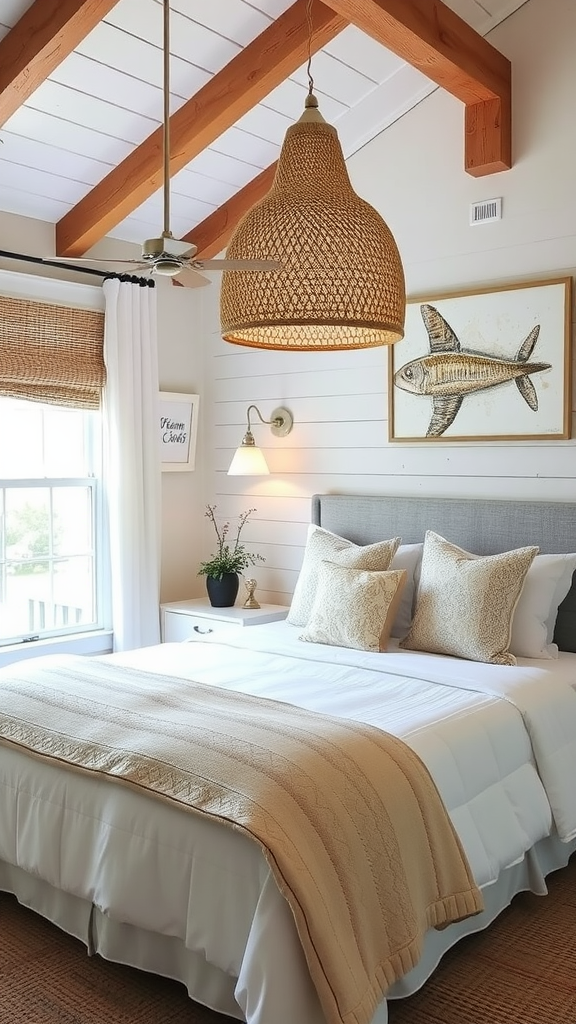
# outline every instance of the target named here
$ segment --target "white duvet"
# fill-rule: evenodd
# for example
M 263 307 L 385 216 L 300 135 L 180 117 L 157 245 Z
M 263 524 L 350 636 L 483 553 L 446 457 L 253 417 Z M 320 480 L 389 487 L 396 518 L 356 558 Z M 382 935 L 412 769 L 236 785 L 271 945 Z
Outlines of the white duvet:
M 537 841 L 556 831 L 565 842 L 576 833 L 576 655 L 561 655 L 556 661 L 522 662 L 516 667 L 491 666 L 402 650 L 374 654 L 302 643 L 298 628 L 283 622 L 229 631 L 200 642 L 165 645 L 107 656 L 114 662 L 266 696 L 376 725 L 400 736 L 422 757 L 434 778 L 458 832 L 479 886 L 490 886 L 504 869 L 518 862 Z M 308 977 L 290 913 L 274 883 L 259 848 L 243 835 L 118 785 L 49 766 L 4 748 L 0 752 L 0 860 L 94 903 L 112 921 L 177 938 L 229 978 L 233 996 L 226 1012 L 244 1014 L 250 1024 L 292 1024 L 295 1019 L 320 1024 L 322 1016 Z M 191 982 L 191 991 L 211 1003 L 209 988 L 202 992 Z
M 384 655 L 300 642 L 300 629 L 283 622 L 239 630 L 203 643 L 175 644 L 112 656 L 116 660 L 216 685 L 286 701 L 317 711 L 364 721 L 402 737 L 424 760 L 437 784 L 462 839 L 478 884 L 484 885 L 495 879 L 501 869 L 509 864 L 505 843 L 510 842 L 510 856 L 518 857 L 518 843 L 526 841 L 521 853 L 550 830 L 551 816 L 563 842 L 576 835 L 576 656 L 562 655 L 555 661 L 521 661 L 517 667 L 490 665 L 395 648 Z M 495 859 L 491 855 L 498 811 L 502 816 L 498 831 Z M 489 829 L 482 823 L 486 809 L 489 816 Z

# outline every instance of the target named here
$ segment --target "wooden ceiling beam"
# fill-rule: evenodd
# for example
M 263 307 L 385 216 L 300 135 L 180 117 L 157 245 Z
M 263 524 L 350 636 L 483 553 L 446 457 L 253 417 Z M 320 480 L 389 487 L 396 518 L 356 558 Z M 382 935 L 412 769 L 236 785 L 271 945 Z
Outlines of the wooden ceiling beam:
M 465 169 L 475 177 L 511 168 L 511 63 L 444 4 L 435 0 L 324 0 L 325 4 L 454 95 L 465 104 Z M 275 162 L 183 237 L 197 246 L 199 258 L 210 258 L 225 249 L 240 219 L 271 187 L 276 167 Z
M 36 0 L 0 42 L 0 127 L 15 112 L 116 4 L 119 0 Z
M 329 7 L 462 101 L 465 105 L 464 163 L 467 173 L 478 176 L 508 169 L 512 166 L 511 139 L 511 62 L 440 0 L 323 0 Z
M 311 6 L 312 29 L 310 41 L 306 10 L 307 0 L 297 1 L 233 59 L 170 118 L 171 157 L 170 175 L 178 172 L 302 65 L 307 58 L 310 47 L 312 53 L 317 52 L 343 30 L 349 22 L 319 1 Z M 80 256 L 162 186 L 162 128 L 159 128 L 112 171 L 56 225 L 56 253 L 61 256 Z
M 208 259 L 214 257 L 226 247 L 234 230 L 245 213 L 264 197 L 272 186 L 277 165 L 275 161 L 234 195 L 183 237 L 182 241 L 187 241 L 196 246 L 198 258 Z

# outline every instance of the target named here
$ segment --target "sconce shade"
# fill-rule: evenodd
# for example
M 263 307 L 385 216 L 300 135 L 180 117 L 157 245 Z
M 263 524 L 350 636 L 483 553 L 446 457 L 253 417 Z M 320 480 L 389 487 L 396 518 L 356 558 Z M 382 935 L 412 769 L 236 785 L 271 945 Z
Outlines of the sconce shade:
M 262 258 L 279 260 L 282 268 L 267 272 L 225 271 L 221 287 L 221 327 L 224 340 L 255 348 L 312 350 L 353 349 L 392 344 L 404 337 L 405 283 L 400 255 L 392 233 L 377 211 L 353 191 L 336 130 L 319 113 L 315 96 L 309 94 L 302 118 L 287 130 L 271 191 L 242 218 L 229 244 L 226 258 Z
M 262 423 L 269 426 L 272 434 L 277 437 L 286 437 L 290 432 L 293 425 L 293 417 L 290 411 L 284 407 L 278 407 L 273 411 L 270 420 L 265 419 L 256 405 L 252 404 L 247 408 L 247 429 L 241 444 L 236 450 L 229 468 L 227 475 L 268 475 L 270 472 L 263 452 L 255 443 L 254 436 L 252 432 L 250 416 L 251 412 L 255 412 Z
M 238 475 L 242 476 L 259 475 L 269 475 L 269 468 L 262 450 L 254 444 L 248 445 L 244 443 L 237 448 L 229 468 L 227 475 Z

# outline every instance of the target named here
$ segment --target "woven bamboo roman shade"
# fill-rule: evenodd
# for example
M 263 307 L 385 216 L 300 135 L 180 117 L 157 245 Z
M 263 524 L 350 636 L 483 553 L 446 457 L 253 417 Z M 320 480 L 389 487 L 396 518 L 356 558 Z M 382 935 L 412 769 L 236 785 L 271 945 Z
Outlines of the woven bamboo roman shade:
M 352 349 L 392 344 L 404 337 L 405 285 L 402 265 L 395 239 L 379 213 L 353 191 L 337 133 L 318 112 L 315 95 L 309 93 L 303 115 L 286 133 L 271 191 L 241 219 L 225 253 L 229 259 L 272 259 L 280 261 L 281 269 L 265 272 L 228 271 L 223 274 L 220 305 L 222 337 L 227 341 L 256 348 L 313 350 Z
M 106 380 L 106 372 L 103 356 L 104 312 L 0 296 L 0 395 L 78 408 L 95 409 L 100 408 L 101 392 Z

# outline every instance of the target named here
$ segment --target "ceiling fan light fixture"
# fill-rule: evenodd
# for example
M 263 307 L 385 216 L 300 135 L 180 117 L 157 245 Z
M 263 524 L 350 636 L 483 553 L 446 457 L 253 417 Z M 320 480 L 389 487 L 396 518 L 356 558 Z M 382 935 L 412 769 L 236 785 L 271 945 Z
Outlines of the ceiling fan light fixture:
M 156 258 L 153 264 L 153 271 L 155 275 L 173 277 L 179 274 L 183 268 L 182 266 L 182 262 L 172 257 L 169 256 L 165 257 Z
M 403 338 L 406 299 L 403 267 L 395 239 L 379 213 L 353 191 L 337 133 L 319 113 L 316 97 L 310 92 L 302 117 L 287 130 L 271 191 L 243 217 L 229 243 L 226 256 L 231 259 L 276 259 L 282 268 L 265 274 L 223 273 L 220 305 L 222 338 L 232 343 L 255 348 L 313 350 L 354 349 L 393 344 Z

